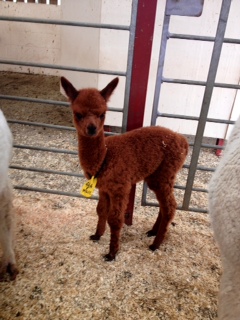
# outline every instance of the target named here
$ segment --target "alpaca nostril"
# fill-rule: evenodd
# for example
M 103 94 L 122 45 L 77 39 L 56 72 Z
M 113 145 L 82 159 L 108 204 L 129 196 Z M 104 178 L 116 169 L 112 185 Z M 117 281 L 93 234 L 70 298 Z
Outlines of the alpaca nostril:
M 87 127 L 87 131 L 89 136 L 93 136 L 96 135 L 97 129 L 95 125 L 90 125 Z

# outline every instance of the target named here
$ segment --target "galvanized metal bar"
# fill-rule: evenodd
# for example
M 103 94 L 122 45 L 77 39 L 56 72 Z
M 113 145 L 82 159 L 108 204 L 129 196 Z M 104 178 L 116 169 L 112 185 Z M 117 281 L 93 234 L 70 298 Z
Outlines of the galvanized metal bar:
M 60 106 L 69 107 L 69 103 L 68 102 L 53 100 L 49 100 L 43 99 L 33 98 L 18 96 L 6 95 L 0 94 L 0 99 L 3 100 L 20 101 L 26 102 L 37 103 L 47 104 L 56 105 Z
M 133 0 L 132 3 L 131 21 L 130 26 L 129 40 L 128 49 L 127 68 L 126 75 L 125 87 L 123 116 L 122 123 L 122 132 L 126 132 L 127 130 L 127 125 L 129 109 L 130 89 L 132 77 L 133 56 L 134 51 L 134 47 L 136 28 L 137 15 L 138 7 L 138 0 Z
M 25 171 L 29 171 L 33 172 L 44 173 L 58 175 L 70 176 L 83 178 L 84 176 L 85 175 L 71 172 L 58 171 L 45 169 L 29 167 L 24 167 L 15 165 L 11 165 L 10 168 L 11 169 L 13 169 Z
M 202 166 L 197 166 L 197 170 L 202 171 L 210 172 L 214 172 L 215 170 L 215 168 L 211 168 Z
M 33 122 L 17 120 L 12 120 L 10 119 L 6 122 L 13 124 L 19 124 L 32 126 L 43 127 L 47 128 L 63 130 L 72 131 L 76 131 L 75 127 L 62 126 L 58 125 L 54 125 L 43 123 Z M 116 135 L 119 133 L 104 131 L 105 136 L 109 136 Z
M 201 148 L 201 144 L 204 133 L 205 126 L 207 117 L 212 95 L 219 62 L 223 43 L 224 36 L 226 28 L 231 2 L 231 0 L 223 0 L 219 20 L 216 35 L 216 39 L 214 43 L 212 55 L 207 80 L 207 84 L 205 89 L 200 117 L 194 143 L 187 182 L 186 189 L 183 201 L 183 208 L 188 211 L 190 202 L 196 169 Z
M 67 102 L 56 100 L 50 100 L 34 98 L 23 97 L 19 96 L 5 95 L 0 94 L 0 99 L 4 100 L 19 101 L 36 103 L 47 104 L 56 105 L 60 106 L 69 107 L 70 106 L 69 102 Z M 123 108 L 118 108 L 110 107 L 109 106 L 108 111 L 119 112 L 123 112 Z
M 215 145 L 207 144 L 201 144 L 201 148 L 217 149 L 224 149 L 224 146 L 222 146 L 214 144 Z M 191 142 L 189 144 L 190 147 L 194 146 L 194 144 L 195 143 Z
M 216 145 L 205 144 L 201 144 L 201 148 L 217 149 L 219 149 L 223 150 L 224 148 L 224 146 Z
M 163 79 L 163 70 L 166 52 L 168 36 L 168 32 L 170 20 L 170 16 L 166 15 L 166 7 L 164 16 L 162 32 L 161 44 L 159 54 L 158 64 L 156 80 L 155 89 L 154 93 L 153 106 L 151 120 L 151 125 L 155 125 L 157 117 L 158 111 L 159 100 L 161 91 L 161 86 Z
M 31 187 L 23 186 L 18 186 L 14 185 L 13 187 L 17 190 L 30 191 L 44 193 L 59 195 L 74 197 L 83 198 L 85 197 L 80 194 L 81 193 L 75 193 L 67 192 L 56 190 L 52 190 L 40 188 Z M 92 196 L 91 199 L 94 200 L 98 200 L 98 197 L 96 196 Z
M 8 119 L 7 122 L 13 124 L 17 124 L 33 126 L 49 128 L 54 129 L 64 130 L 69 131 L 74 131 L 75 133 L 76 129 L 73 127 L 63 126 L 57 125 L 53 125 L 44 123 L 32 122 L 27 121 L 15 120 Z
M 22 66 L 35 67 L 51 69 L 63 70 L 80 72 L 89 73 L 110 75 L 121 76 L 126 76 L 126 72 L 116 71 L 104 70 L 94 69 L 82 68 L 67 66 L 58 65 L 48 64 L 38 63 L 28 62 L 18 61 L 4 60 L 0 60 L 0 64 L 20 65 Z
M 204 209 L 199 208 L 189 207 L 189 210 L 188 211 L 199 213 L 208 213 L 208 211 Z M 154 203 L 146 201 L 144 204 L 141 205 L 146 206 L 150 206 L 159 207 L 158 203 Z M 187 211 L 184 209 L 182 208 L 184 207 L 178 206 L 177 205 L 177 210 L 183 211 Z
M 152 112 L 151 119 L 151 125 L 156 125 L 156 123 L 158 112 L 158 107 L 161 89 L 162 80 L 163 76 L 163 70 L 165 58 L 167 44 L 168 36 L 168 32 L 170 20 L 170 16 L 166 14 L 166 6 L 165 9 L 163 24 L 162 32 L 161 43 L 159 54 L 158 63 L 157 73 L 155 87 L 154 95 Z M 147 195 L 147 186 L 145 182 L 144 181 L 141 200 L 141 204 L 143 205 Z
M 33 18 L 25 17 L 5 16 L 0 16 L 0 21 L 22 22 L 26 23 L 47 24 L 55 25 L 68 26 L 81 27 L 88 28 L 107 29 L 116 30 L 129 31 L 130 27 L 131 26 L 121 25 L 92 23 L 77 22 L 71 21 L 60 20 L 50 19 L 45 19 Z
M 162 83 L 167 83 L 180 84 L 189 85 L 202 86 L 206 86 L 207 82 L 203 81 L 190 80 L 180 79 L 172 79 L 163 77 L 162 79 Z M 240 89 L 240 85 L 238 84 L 233 84 L 219 83 L 215 83 L 214 87 L 224 88 L 229 89 Z
M 40 151 L 48 152 L 59 153 L 67 154 L 78 155 L 78 152 L 69 150 L 59 149 L 55 149 L 42 147 L 32 146 L 24 145 L 20 145 L 14 144 L 13 147 L 15 148 L 24 149 Z
M 215 41 L 215 37 L 203 36 L 192 35 L 182 34 L 169 33 L 169 39 L 189 40 L 200 41 L 210 42 L 214 42 Z M 240 44 L 240 39 L 228 38 L 224 38 L 223 43 L 236 44 Z
M 170 114 L 166 113 L 158 112 L 158 116 L 161 117 L 163 117 L 175 119 L 179 119 L 190 120 L 199 121 L 200 118 L 198 117 L 193 116 L 189 116 L 177 114 Z M 235 124 L 235 121 L 231 120 L 216 119 L 212 118 L 207 118 L 206 121 L 207 122 L 219 123 L 224 124 Z

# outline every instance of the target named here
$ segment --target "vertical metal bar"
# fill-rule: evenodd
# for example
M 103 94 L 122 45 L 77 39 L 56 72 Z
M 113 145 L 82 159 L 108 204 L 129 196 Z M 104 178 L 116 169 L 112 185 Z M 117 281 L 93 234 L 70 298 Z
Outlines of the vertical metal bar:
M 158 66 L 154 93 L 153 106 L 151 120 L 151 125 L 156 125 L 156 123 L 158 112 L 158 108 L 162 81 L 164 64 L 167 45 L 169 30 L 169 28 L 170 16 L 166 14 L 167 6 L 165 6 L 165 10 L 163 24 L 161 41 L 159 53 Z M 143 188 L 141 202 L 142 205 L 144 205 L 147 194 L 147 186 L 145 182 L 144 181 Z
M 127 65 L 126 80 L 125 87 L 123 116 L 122 127 L 122 132 L 126 132 L 127 130 L 127 126 L 128 112 L 129 106 L 130 90 L 132 71 L 133 59 L 134 45 L 136 28 L 137 12 L 138 4 L 138 0 L 133 0 L 132 3 L 131 21 L 130 23 L 128 53 Z
M 151 57 L 156 11 L 157 5 L 157 0 L 139 0 L 137 7 L 137 17 L 136 21 L 134 43 L 132 48 L 133 52 L 132 63 L 127 66 L 130 68 L 127 72 L 131 72 L 130 80 L 131 78 L 129 97 L 129 101 L 127 111 L 124 115 L 123 131 L 129 131 L 142 126 L 144 115 L 148 81 Z M 135 184 L 131 191 L 128 207 L 125 216 L 125 223 L 131 226 L 134 205 L 135 193 Z
M 154 94 L 153 107 L 151 121 L 151 125 L 155 125 L 157 117 L 158 111 L 159 100 L 162 82 L 164 64 L 166 51 L 168 36 L 169 24 L 170 20 L 170 16 L 166 15 L 166 9 L 165 7 L 165 12 L 163 24 L 162 34 L 161 45 L 159 53 L 158 67 L 157 72 L 155 90 Z
M 216 76 L 223 43 L 227 22 L 228 17 L 231 3 L 231 0 L 223 0 L 216 34 L 210 65 L 204 94 L 200 116 L 194 143 L 187 182 L 186 189 L 183 201 L 183 210 L 187 210 L 189 207 L 196 170 L 201 147 L 202 140 L 203 136 L 210 104 L 214 86 Z

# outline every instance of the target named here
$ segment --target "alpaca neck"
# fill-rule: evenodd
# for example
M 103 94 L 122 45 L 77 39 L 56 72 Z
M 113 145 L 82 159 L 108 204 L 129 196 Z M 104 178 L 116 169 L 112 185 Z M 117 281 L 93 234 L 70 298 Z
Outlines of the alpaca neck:
M 82 136 L 78 134 L 78 138 L 79 156 L 81 165 L 87 178 L 91 178 L 92 176 L 96 176 L 101 168 L 102 165 L 106 155 L 107 149 L 105 142 L 104 133 L 103 133 L 101 134 L 100 134 L 96 137 L 88 137 Z

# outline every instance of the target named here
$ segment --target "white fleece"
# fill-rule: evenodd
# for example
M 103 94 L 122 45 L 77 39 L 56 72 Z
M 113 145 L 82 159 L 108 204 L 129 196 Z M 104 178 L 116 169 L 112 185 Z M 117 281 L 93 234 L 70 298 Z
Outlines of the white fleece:
M 10 279 L 13 280 L 15 279 L 18 272 L 16 265 L 15 255 L 14 250 L 14 230 L 14 214 L 12 196 L 12 188 L 10 180 L 8 177 L 8 172 L 9 164 L 11 159 L 12 147 L 12 135 L 5 118 L 1 110 L 0 111 L 0 244 L 2 248 L 3 254 L 1 259 L 0 268 L 0 281 L 2 281 L 6 272 L 10 273 Z
M 230 136 L 222 157 L 218 166 L 211 179 L 209 186 L 209 212 L 215 239 L 219 247 L 222 262 L 223 270 L 220 287 L 218 314 L 220 320 L 240 320 L 240 117 L 236 123 Z
M 6 186 L 7 185 L 8 175 L 8 169 L 11 158 L 12 152 L 12 135 L 7 123 L 7 122 L 1 110 L 0 111 L 0 194 Z

